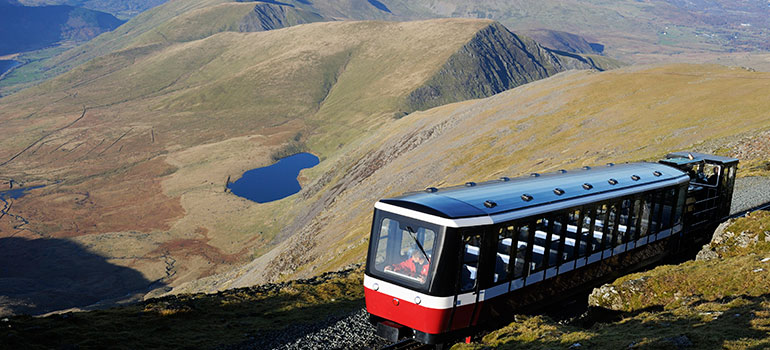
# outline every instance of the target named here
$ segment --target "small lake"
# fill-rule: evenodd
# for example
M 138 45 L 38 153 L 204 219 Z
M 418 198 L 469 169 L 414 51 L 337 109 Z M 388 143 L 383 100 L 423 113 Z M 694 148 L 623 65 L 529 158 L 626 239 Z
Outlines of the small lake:
M 0 75 L 1 75 L 13 68 L 21 64 L 20 62 L 13 60 L 0 60 Z
M 45 187 L 43 184 L 38 186 L 34 186 L 30 187 L 20 188 L 9 190 L 0 191 L 0 200 L 13 199 L 17 199 L 22 197 L 27 194 L 28 191 L 39 188 Z
M 301 169 L 311 168 L 315 166 L 320 162 L 319 158 L 312 154 L 308 153 L 300 153 L 281 159 L 276 163 L 269 166 L 246 171 L 241 178 L 227 186 L 233 194 L 260 203 L 265 203 L 285 198 L 298 192 L 302 189 L 297 179 Z

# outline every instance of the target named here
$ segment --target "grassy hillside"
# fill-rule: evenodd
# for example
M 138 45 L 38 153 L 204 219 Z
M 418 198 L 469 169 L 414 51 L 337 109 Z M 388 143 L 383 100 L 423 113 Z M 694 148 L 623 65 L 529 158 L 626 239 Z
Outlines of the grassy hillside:
M 378 199 L 432 186 L 442 186 L 538 172 L 544 172 L 615 162 L 658 159 L 670 151 L 688 149 L 708 141 L 725 142 L 733 135 L 770 129 L 770 118 L 766 115 L 770 101 L 762 97 L 770 81 L 770 75 L 736 68 L 696 65 L 671 65 L 667 66 L 631 67 L 605 72 L 568 72 L 505 92 L 489 98 L 452 104 L 412 114 L 369 138 L 346 146 L 341 155 L 305 172 L 307 177 L 313 180 L 299 195 L 307 202 L 298 206 L 293 213 L 313 213 L 312 217 L 299 214 L 281 233 L 292 238 L 245 268 L 214 281 L 227 281 L 233 286 L 249 285 L 282 272 L 287 276 L 308 276 L 364 258 L 373 203 Z
M 764 34 L 770 27 L 767 19 L 770 9 L 761 2 L 736 3 L 728 1 L 686 2 L 668 0 L 642 1 L 626 0 L 622 1 L 580 0 L 542 2 L 489 0 L 473 2 L 450 0 L 412 1 L 397 0 L 367 1 L 335 0 L 306 1 L 302 0 L 287 0 L 279 2 L 294 10 L 306 14 L 298 16 L 304 18 L 309 14 L 317 14 L 323 18 L 342 20 L 408 20 L 449 17 L 480 18 L 496 20 L 517 32 L 528 32 L 544 40 L 555 49 L 588 52 L 587 42 L 604 47 L 603 52 L 609 57 L 635 63 L 665 62 L 722 63 L 727 60 L 733 65 L 741 65 L 767 70 L 770 65 L 764 57 L 756 57 L 769 49 Z M 152 28 L 181 14 L 219 4 L 236 2 L 231 0 L 173 0 L 142 13 L 116 32 L 105 35 L 87 45 L 42 61 L 36 56 L 24 57 L 27 64 L 0 82 L 4 95 L 58 75 L 88 60 L 126 47 L 139 36 Z M 233 27 L 232 21 L 222 27 L 224 17 L 213 22 L 219 29 Z M 93 0 L 84 3 L 114 6 L 110 1 Z M 126 7 L 144 6 L 146 2 L 126 2 Z M 252 1 L 237 1 L 242 3 L 259 4 Z M 56 0 L 44 0 L 51 4 Z
M 765 2 L 701 1 L 688 1 L 664 0 L 642 1 L 627 0 L 619 1 L 593 0 L 545 1 L 523 1 L 485 0 L 481 1 L 437 0 L 422 1 L 388 0 L 379 1 L 379 6 L 364 1 L 330 0 L 308 2 L 300 0 L 286 0 L 285 3 L 336 18 L 399 20 L 442 17 L 481 18 L 496 20 L 515 31 L 530 31 L 544 29 L 578 34 L 590 42 L 604 45 L 609 56 L 630 62 L 640 62 L 683 61 L 669 56 L 685 53 L 699 53 L 688 57 L 696 62 L 707 62 L 734 51 L 745 52 L 766 51 L 770 49 L 764 35 L 770 27 L 770 10 Z
M 104 32 L 111 31 L 124 22 L 107 13 L 70 6 L 46 6 L 36 7 L 16 5 L 0 1 L 0 56 L 41 49 L 46 47 L 58 45 L 62 42 L 85 42 Z
M 591 42 L 605 44 L 609 55 L 629 61 L 639 61 L 642 55 L 654 54 L 658 60 L 666 60 L 666 55 L 683 51 L 697 52 L 712 57 L 714 52 L 770 50 L 762 36 L 770 24 L 767 19 L 770 9 L 762 2 L 702 1 L 685 2 L 668 0 L 640 1 L 627 0 L 622 1 L 583 0 L 532 2 L 528 1 L 509 1 L 491 0 L 471 2 L 452 0 L 442 0 L 418 2 L 391 0 L 383 2 L 392 7 L 396 4 L 407 4 L 412 11 L 417 13 L 452 17 L 473 17 L 494 19 L 515 30 L 536 29 L 542 28 L 576 33 L 589 38 Z
M 325 21 L 329 20 L 315 13 L 289 7 L 259 2 L 260 3 L 224 3 L 186 12 L 169 20 L 132 40 L 130 46 L 143 46 L 155 43 L 180 42 L 187 42 L 205 38 L 220 32 L 253 32 L 277 29 L 307 23 Z
M 128 19 L 146 10 L 159 5 L 168 0 L 20 0 L 21 3 L 31 6 L 54 5 L 72 5 L 110 13 L 122 19 Z
M 685 2 L 668 0 L 640 1 L 626 0 L 622 1 L 580 0 L 539 2 L 486 0 L 473 2 L 449 0 L 413 1 L 396 0 L 368 1 L 334 0 L 307 1 L 303 0 L 284 0 L 277 9 L 294 12 L 285 23 L 315 21 L 317 16 L 327 19 L 344 20 L 382 20 L 397 21 L 451 17 L 493 19 L 518 32 L 528 32 L 546 41 L 546 46 L 559 50 L 586 52 L 600 47 L 608 57 L 636 63 L 667 62 L 724 63 L 747 66 L 768 71 L 770 64 L 762 54 L 769 50 L 764 34 L 770 27 L 770 8 L 760 2 L 703 1 L 697 2 Z M 23 57 L 23 61 L 28 63 L 0 82 L 0 89 L 4 95 L 58 75 L 89 60 L 129 46 L 139 36 L 162 23 L 180 15 L 191 16 L 190 11 L 226 3 L 234 5 L 234 0 L 173 0 L 142 13 L 114 33 L 107 34 L 84 46 L 40 60 L 40 55 Z M 231 8 L 213 21 L 202 21 L 203 28 L 191 30 L 195 35 L 178 32 L 176 38 L 198 38 L 201 33 L 210 33 L 214 30 L 231 30 L 236 24 L 227 21 L 235 7 Z M 85 3 L 113 6 L 111 1 L 93 0 Z M 144 4 L 131 2 L 124 5 L 132 8 Z M 245 1 L 236 2 L 257 5 L 261 2 Z
M 447 102 L 495 93 L 514 85 L 499 85 L 487 75 L 475 76 L 450 63 L 459 51 L 479 58 L 479 69 L 491 70 L 519 84 L 570 68 L 593 68 L 585 59 L 555 55 L 531 42 L 516 46 L 522 40 L 493 21 L 448 19 L 412 22 L 324 22 L 254 33 L 223 32 L 198 40 L 178 42 L 147 42 L 98 58 L 48 82 L 0 100 L 0 169 L 6 182 L 27 185 L 46 185 L 13 202 L 12 214 L 0 220 L 0 234 L 28 238 L 66 238 L 102 256 L 110 263 L 140 271 L 147 281 L 173 285 L 221 272 L 252 260 L 292 234 L 286 228 L 297 215 L 312 217 L 299 197 L 260 205 L 223 191 L 228 178 L 237 179 L 244 171 L 269 164 L 274 156 L 296 148 L 310 150 L 325 160 L 344 154 L 349 146 L 394 123 L 417 108 L 411 95 L 427 84 L 438 89 L 437 100 Z M 233 11 L 235 19 L 249 9 L 243 4 L 226 4 L 194 12 L 196 18 Z M 174 32 L 161 28 L 147 33 Z M 529 72 L 529 66 L 549 69 Z M 438 75 L 451 78 L 445 82 L 434 78 Z M 303 177 L 303 184 L 319 178 Z M 492 44 L 482 51 L 480 43 Z M 450 86 L 460 80 L 466 85 Z
M 0 87 L 4 95 L 28 87 L 57 76 L 73 68 L 90 60 L 127 47 L 138 36 L 181 14 L 194 10 L 230 1 L 226 0 L 174 0 L 141 13 L 113 31 L 105 33 L 84 44 L 71 48 L 64 52 L 50 53 L 46 52 L 23 56 L 20 58 L 28 64 L 20 67 L 0 81 Z
M 590 305 L 617 311 L 612 318 L 599 319 L 598 323 L 586 327 L 579 325 L 583 320 L 571 323 L 558 323 L 544 316 L 519 316 L 517 322 L 489 334 L 476 344 L 456 346 L 452 349 L 473 349 L 480 345 L 504 349 L 563 348 L 580 344 L 580 348 L 620 349 L 678 349 L 682 348 L 705 349 L 763 349 L 770 346 L 770 299 L 767 294 L 767 286 L 770 281 L 770 239 L 766 238 L 770 230 L 770 212 L 757 212 L 747 217 L 734 220 L 721 229 L 706 249 L 719 252 L 708 260 L 689 261 L 679 265 L 664 265 L 649 271 L 625 276 L 610 284 L 594 290 L 589 300 Z

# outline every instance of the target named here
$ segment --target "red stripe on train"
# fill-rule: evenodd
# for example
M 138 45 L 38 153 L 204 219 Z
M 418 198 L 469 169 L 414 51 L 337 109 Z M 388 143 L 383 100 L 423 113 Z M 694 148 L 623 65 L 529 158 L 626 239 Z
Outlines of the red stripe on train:
M 365 292 L 366 308 L 369 313 L 387 320 L 392 321 L 416 330 L 432 334 L 439 334 L 448 331 L 447 326 L 452 314 L 452 309 L 436 309 L 424 307 L 414 303 L 412 300 L 402 300 L 377 291 L 365 287 Z M 470 326 L 470 319 L 473 312 L 473 304 L 457 307 L 454 317 L 451 330 L 465 328 Z M 478 313 L 474 319 L 478 320 Z

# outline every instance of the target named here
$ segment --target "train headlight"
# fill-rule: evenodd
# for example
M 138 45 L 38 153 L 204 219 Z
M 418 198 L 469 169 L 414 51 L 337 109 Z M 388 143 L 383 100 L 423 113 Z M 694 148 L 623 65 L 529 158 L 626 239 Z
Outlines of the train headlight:
M 417 295 L 414 299 L 414 302 L 419 305 L 421 302 L 421 298 L 418 296 Z
M 377 291 L 379 288 L 379 284 L 377 283 L 373 283 L 372 288 L 373 290 Z

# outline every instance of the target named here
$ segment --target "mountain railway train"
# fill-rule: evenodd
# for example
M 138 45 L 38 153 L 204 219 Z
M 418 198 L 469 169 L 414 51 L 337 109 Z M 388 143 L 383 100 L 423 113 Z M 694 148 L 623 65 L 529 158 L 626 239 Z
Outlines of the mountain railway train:
M 508 320 L 512 315 L 537 305 L 547 304 L 591 288 L 624 274 L 653 264 L 667 257 L 696 249 L 707 241 L 718 223 L 728 217 L 738 159 L 695 153 L 671 153 L 658 163 L 642 162 L 603 166 L 516 178 L 503 178 L 493 181 L 441 189 L 429 188 L 424 191 L 377 201 L 375 207 L 364 280 L 366 307 L 379 336 L 392 341 L 409 337 L 426 344 L 444 344 L 472 334 L 478 328 Z

